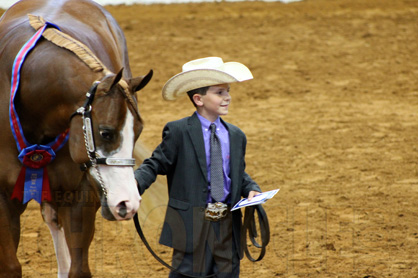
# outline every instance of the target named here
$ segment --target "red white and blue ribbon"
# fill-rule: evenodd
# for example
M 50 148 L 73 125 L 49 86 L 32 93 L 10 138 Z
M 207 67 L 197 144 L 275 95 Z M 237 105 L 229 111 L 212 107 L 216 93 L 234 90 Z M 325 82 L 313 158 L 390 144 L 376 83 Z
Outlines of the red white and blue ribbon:
M 18 91 L 20 78 L 20 71 L 26 57 L 35 46 L 41 37 L 46 28 L 50 27 L 59 28 L 53 24 L 47 22 L 44 26 L 39 29 L 25 44 L 18 53 L 15 59 L 12 70 L 11 87 L 11 91 L 9 107 L 9 119 L 12 132 L 16 142 L 19 153 L 18 158 L 23 165 L 12 194 L 11 199 L 16 198 L 25 204 L 32 199 L 40 203 L 45 200 L 51 202 L 51 194 L 48 175 L 46 166 L 55 158 L 55 152 L 62 148 L 68 140 L 69 133 L 68 129 L 56 137 L 54 141 L 45 145 L 31 144 L 27 141 L 23 133 L 19 118 L 14 105 L 14 100 Z

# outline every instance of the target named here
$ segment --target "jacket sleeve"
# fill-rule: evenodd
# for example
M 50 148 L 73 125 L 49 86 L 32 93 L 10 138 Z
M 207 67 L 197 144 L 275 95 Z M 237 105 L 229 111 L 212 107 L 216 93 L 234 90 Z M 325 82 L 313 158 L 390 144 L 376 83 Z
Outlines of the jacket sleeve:
M 144 160 L 140 167 L 135 171 L 135 178 L 138 184 L 138 188 L 141 195 L 143 194 L 145 190 L 151 186 L 155 181 L 158 175 L 167 175 L 174 165 L 176 159 L 177 149 L 174 138 L 174 130 L 170 128 L 170 124 L 168 124 L 164 127 L 162 137 L 162 141 L 153 152 L 151 157 Z
M 246 173 L 245 168 L 246 166 L 245 157 L 247 140 L 245 134 L 242 133 L 243 137 L 242 136 L 243 144 L 242 143 L 243 148 L 242 151 L 243 155 L 241 163 L 244 171 L 243 172 L 241 186 L 242 184 L 241 191 L 241 195 L 245 198 L 249 197 L 248 196 L 250 191 L 255 191 L 262 192 L 258 184 L 251 178 L 249 174 Z
M 248 196 L 250 191 L 255 191 L 262 192 L 258 184 L 245 172 L 244 172 L 242 184 L 242 191 L 241 193 L 243 197 L 247 198 Z

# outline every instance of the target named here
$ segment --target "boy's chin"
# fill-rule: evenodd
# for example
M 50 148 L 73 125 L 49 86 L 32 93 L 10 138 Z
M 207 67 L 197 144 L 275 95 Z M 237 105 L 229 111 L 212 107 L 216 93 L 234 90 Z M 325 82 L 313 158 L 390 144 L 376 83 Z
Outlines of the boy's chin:
M 218 111 L 219 115 L 227 115 L 228 113 L 228 108 L 220 108 Z

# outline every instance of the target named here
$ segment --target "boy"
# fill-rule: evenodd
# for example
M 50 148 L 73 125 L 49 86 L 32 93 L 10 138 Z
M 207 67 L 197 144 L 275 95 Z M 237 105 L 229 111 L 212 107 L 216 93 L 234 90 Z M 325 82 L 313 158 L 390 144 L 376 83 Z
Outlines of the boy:
M 169 123 L 164 127 L 162 142 L 135 172 L 139 190 L 141 195 L 156 179 L 157 175 L 167 175 L 169 199 L 165 220 L 160 239 L 160 243 L 173 248 L 172 266 L 179 271 L 188 275 L 200 275 L 205 276 L 216 273 L 216 277 L 239 277 L 239 265 L 243 255 L 240 244 L 241 210 L 230 211 L 231 207 L 243 197 L 251 198 L 261 190 L 245 171 L 246 136 L 239 128 L 223 121 L 220 116 L 227 114 L 231 98 L 229 93 L 230 83 L 246 81 L 254 78 L 248 68 L 241 63 L 233 62 L 224 63 L 222 59 L 217 57 L 209 57 L 191 61 L 183 65 L 183 71 L 168 80 L 163 89 L 163 99 L 174 100 L 187 93 L 196 108 L 196 112 L 192 116 Z M 171 272 L 169 277 L 187 277 L 175 272 Z

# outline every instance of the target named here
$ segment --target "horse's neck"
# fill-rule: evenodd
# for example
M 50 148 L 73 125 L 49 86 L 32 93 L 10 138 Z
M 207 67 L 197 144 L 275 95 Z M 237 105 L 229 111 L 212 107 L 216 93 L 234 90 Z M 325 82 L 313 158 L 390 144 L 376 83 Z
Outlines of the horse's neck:
M 51 59 L 51 62 L 59 63 L 60 67 L 44 67 L 30 70 L 31 74 L 23 76 L 19 93 L 19 100 L 16 104 L 16 108 L 20 117 L 23 130 L 27 140 L 32 143 L 42 143 L 49 138 L 53 138 L 69 127 L 71 115 L 82 105 L 85 100 L 86 93 L 94 81 L 101 79 L 101 74 L 93 72 L 74 57 L 65 59 L 66 54 L 56 59 Z M 55 71 L 60 71 L 68 73 L 68 75 L 62 75 Z M 71 78 L 59 79 L 63 76 L 68 76 Z M 37 65 L 38 61 L 27 66 Z

